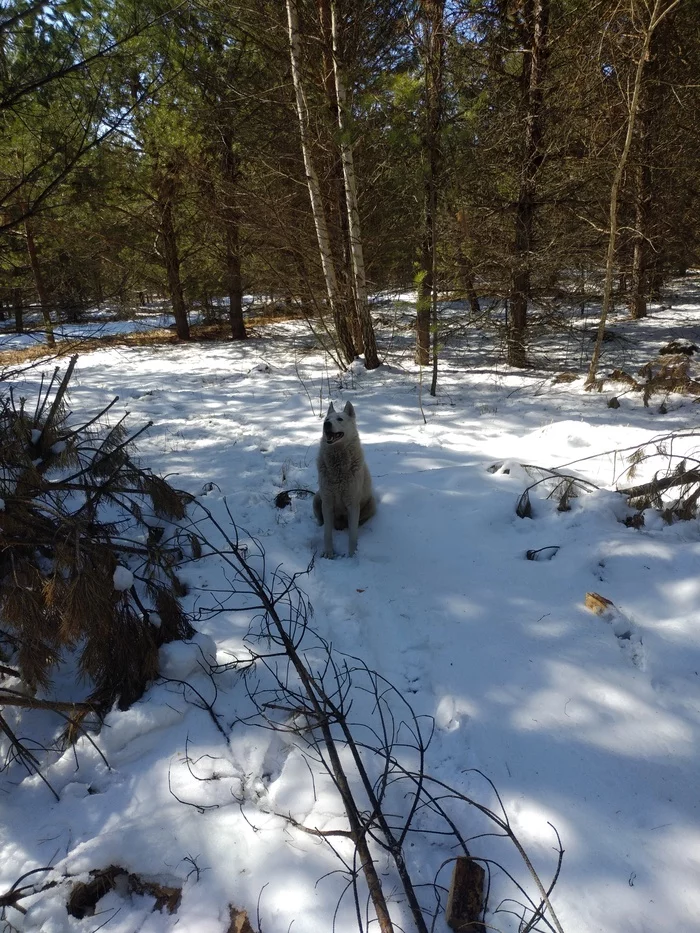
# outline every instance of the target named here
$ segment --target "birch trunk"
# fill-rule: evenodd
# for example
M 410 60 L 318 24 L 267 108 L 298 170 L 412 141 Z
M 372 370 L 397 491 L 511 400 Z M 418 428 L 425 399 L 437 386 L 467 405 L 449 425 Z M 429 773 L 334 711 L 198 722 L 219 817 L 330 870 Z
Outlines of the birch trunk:
M 647 316 L 648 281 L 648 263 L 651 190 L 651 170 L 648 164 L 638 166 L 636 173 L 637 177 L 635 197 L 635 235 L 630 280 L 630 292 L 628 301 L 631 318 L 638 320 Z
M 658 246 L 652 239 L 653 222 L 654 180 L 652 168 L 658 125 L 662 120 L 659 80 L 661 31 L 655 31 L 651 38 L 648 53 L 648 60 L 640 93 L 638 119 L 634 201 L 635 211 L 635 225 L 630 287 L 628 302 L 631 317 L 636 320 L 646 317 L 648 300 L 651 292 L 650 273 L 652 269 L 651 256 L 657 252 Z
M 609 221 L 609 237 L 606 260 L 606 268 L 601 315 L 595 344 L 586 381 L 586 387 L 590 388 L 595 384 L 607 319 L 612 306 L 614 263 L 617 240 L 619 194 L 631 148 L 643 84 L 645 65 L 648 59 L 651 41 L 657 27 L 683 0 L 674 0 L 663 10 L 663 0 L 655 0 L 644 35 L 642 46 L 636 68 L 631 99 L 625 141 L 613 178 L 611 187 Z
M 348 219 L 351 258 L 356 305 L 362 332 L 362 340 L 366 369 L 374 369 L 380 365 L 375 335 L 369 308 L 365 268 L 361 232 L 354 161 L 350 135 L 347 92 L 339 58 L 336 4 L 335 0 L 331 0 L 331 26 L 333 50 L 333 63 L 336 94 L 338 106 L 338 123 L 340 134 L 340 144 Z
M 529 47 L 522 74 L 522 93 L 526 120 L 524 149 L 515 219 L 514 263 L 510 295 L 510 314 L 507 331 L 507 361 L 511 366 L 524 367 L 527 363 L 526 347 L 527 317 L 531 286 L 531 257 L 533 245 L 537 176 L 544 160 L 543 147 L 544 123 L 543 86 L 547 65 L 550 6 L 548 0 L 530 0 L 525 4 L 527 25 L 530 35 Z
M 350 331 L 347 315 L 343 313 L 339 299 L 337 278 L 333 258 L 330 238 L 318 176 L 312 158 L 308 110 L 301 77 L 301 44 L 296 0 L 286 0 L 292 76 L 305 170 L 315 228 L 329 305 L 335 324 L 340 350 L 345 362 L 350 363 L 355 359 L 355 350 Z
M 363 339 L 353 282 L 349 227 L 342 159 L 339 146 L 337 154 L 335 145 L 329 145 L 330 157 L 326 185 L 327 195 L 326 205 L 332 253 L 338 278 L 338 301 L 348 320 L 356 355 L 362 351 Z M 331 0 L 317 0 L 320 27 L 323 69 L 323 84 L 327 103 L 329 120 L 328 130 L 333 142 L 337 137 L 339 119 L 334 67 L 333 34 L 331 10 Z

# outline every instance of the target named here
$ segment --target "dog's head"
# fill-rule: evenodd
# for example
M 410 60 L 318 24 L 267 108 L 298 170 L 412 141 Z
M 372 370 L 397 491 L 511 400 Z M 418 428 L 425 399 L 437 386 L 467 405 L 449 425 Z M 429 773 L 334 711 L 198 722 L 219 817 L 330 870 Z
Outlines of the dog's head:
M 323 444 L 332 445 L 340 443 L 347 438 L 357 436 L 357 431 L 355 417 L 355 411 L 352 403 L 348 401 L 345 406 L 342 412 L 336 412 L 333 403 L 330 404 L 323 426 Z

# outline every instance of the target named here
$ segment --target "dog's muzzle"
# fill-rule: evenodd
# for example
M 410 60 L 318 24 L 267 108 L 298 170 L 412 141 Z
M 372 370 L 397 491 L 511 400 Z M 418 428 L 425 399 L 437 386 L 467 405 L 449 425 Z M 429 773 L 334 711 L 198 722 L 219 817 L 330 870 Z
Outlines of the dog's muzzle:
M 334 443 L 339 440 L 344 436 L 344 432 L 333 432 L 331 422 L 324 422 L 323 433 L 324 433 L 324 437 L 327 443 L 330 444 Z

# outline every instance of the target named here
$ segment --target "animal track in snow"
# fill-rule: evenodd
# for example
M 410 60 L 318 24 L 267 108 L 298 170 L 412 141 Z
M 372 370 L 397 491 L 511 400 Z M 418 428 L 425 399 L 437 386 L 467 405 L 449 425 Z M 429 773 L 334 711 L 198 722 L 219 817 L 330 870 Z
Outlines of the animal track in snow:
M 643 644 L 641 635 L 635 623 L 611 602 L 609 608 L 599 614 L 599 618 L 612 626 L 613 632 L 624 655 L 630 660 L 633 665 L 643 671 L 646 670 L 646 651 Z

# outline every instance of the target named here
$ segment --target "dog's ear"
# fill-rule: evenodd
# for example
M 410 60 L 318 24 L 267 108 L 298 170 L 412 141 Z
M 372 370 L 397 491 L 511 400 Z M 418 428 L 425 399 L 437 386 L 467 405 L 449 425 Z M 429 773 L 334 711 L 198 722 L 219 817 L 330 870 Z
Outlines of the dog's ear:
M 348 414 L 350 418 L 355 418 L 355 410 L 351 402 L 347 401 L 344 407 L 344 412 Z
M 334 402 L 331 402 L 328 409 L 327 414 L 328 415 L 332 414 L 330 413 L 335 413 L 335 409 L 333 403 Z

